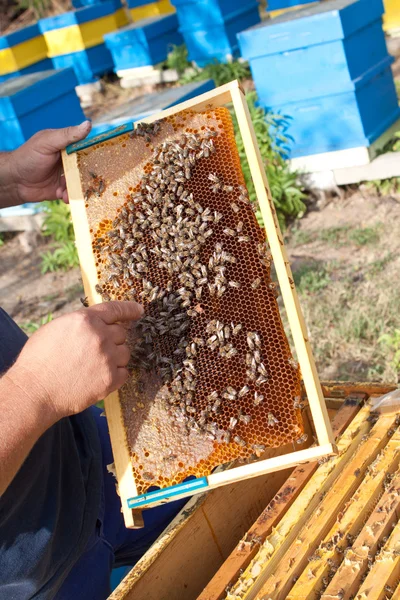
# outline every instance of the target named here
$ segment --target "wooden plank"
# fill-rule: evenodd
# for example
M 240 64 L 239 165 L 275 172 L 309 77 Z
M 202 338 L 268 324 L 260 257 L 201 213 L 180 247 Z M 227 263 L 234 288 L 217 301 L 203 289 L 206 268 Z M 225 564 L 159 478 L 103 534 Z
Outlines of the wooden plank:
M 400 600 L 400 583 L 399 583 L 392 596 L 392 600 Z
M 390 592 L 391 588 L 396 586 L 399 579 L 400 571 L 400 521 L 395 526 L 387 542 L 378 555 L 358 593 L 354 600 L 385 600 Z
M 97 304 L 102 302 L 101 296 L 96 292 L 95 287 L 97 283 L 97 273 L 90 234 L 90 229 L 85 208 L 84 197 L 77 165 L 77 153 L 69 155 L 64 151 L 62 155 L 64 171 L 69 197 L 69 201 L 74 228 L 76 241 L 85 293 L 88 299 L 89 305 Z M 118 391 L 109 395 L 104 401 L 118 483 L 118 492 L 121 498 L 123 512 L 126 528 L 143 528 L 143 522 L 141 511 L 133 511 L 128 508 L 126 500 L 132 495 L 132 491 L 136 489 L 135 481 L 122 418 L 122 414 Z
M 232 100 L 252 177 L 263 218 L 269 244 L 274 261 L 274 265 L 287 315 L 310 407 L 318 440 L 320 446 L 334 445 L 334 439 L 316 367 L 308 337 L 308 334 L 295 286 L 272 198 L 262 158 L 259 150 L 248 107 L 245 97 L 239 87 L 232 87 L 231 92 Z
M 290 474 L 289 469 L 217 489 L 206 494 L 193 497 L 186 505 L 182 511 L 128 575 L 108 600 L 193 600 L 202 590 L 244 534 Z M 277 453 L 279 449 L 268 451 Z
M 346 382 L 326 381 L 322 381 L 321 384 L 323 392 L 325 398 L 348 398 L 353 392 L 360 393 L 365 393 L 369 396 L 374 395 L 383 395 L 399 387 L 394 384 L 385 384 L 370 382 Z M 305 389 L 304 394 L 305 396 Z
M 236 546 L 233 551 L 200 595 L 197 600 L 221 600 L 225 595 L 225 588 L 238 579 L 240 571 L 246 568 L 259 550 L 266 537 L 282 518 L 295 500 L 318 467 L 318 463 L 314 462 L 296 468 L 255 522 Z M 341 402 L 341 407 L 333 420 L 333 430 L 336 440 L 347 427 L 359 410 L 359 405 L 352 403 Z M 366 398 L 366 394 L 359 394 L 359 404 Z
M 354 538 L 362 527 L 365 521 L 370 515 L 376 503 L 383 491 L 388 474 L 392 474 L 398 467 L 400 458 L 399 452 L 400 432 L 397 430 L 381 453 L 368 470 L 365 477 L 347 505 L 339 515 L 335 523 L 315 553 L 314 558 L 304 570 L 287 596 L 287 600 L 314 600 L 315 596 L 322 591 L 325 579 L 334 566 L 338 566 L 343 560 L 343 550 L 348 544 L 348 540 Z M 341 548 L 341 553 L 337 552 L 337 547 Z M 361 474 L 356 476 L 361 479 Z
M 368 467 L 386 444 L 388 432 L 395 424 L 396 416 L 382 416 L 373 427 L 369 436 L 364 439 L 348 463 L 342 470 L 334 484 L 327 492 L 326 497 L 322 492 L 320 504 L 307 521 L 302 518 L 302 528 L 278 565 L 277 560 L 271 560 L 263 571 L 262 575 L 263 583 L 257 595 L 252 596 L 258 600 L 265 597 L 274 600 L 282 600 L 286 599 L 293 583 L 307 565 L 309 555 L 314 552 L 321 538 L 326 535 L 332 526 L 338 514 L 357 488 Z
M 365 434 L 371 430 L 371 424 L 368 418 L 370 414 L 369 407 L 364 405 L 338 441 L 338 455 L 333 457 L 322 464 L 289 509 L 284 517 L 266 539 L 260 550 L 240 577 L 227 596 L 229 600 L 253 598 L 265 581 L 259 576 L 264 566 L 272 562 L 276 565 L 296 538 L 304 523 L 315 511 L 320 501 L 321 494 L 325 493 L 332 487 L 333 483 L 350 459 Z
M 390 484 L 353 544 L 346 553 L 346 558 L 339 567 L 332 580 L 321 597 L 322 600 L 331 600 L 341 595 L 343 600 L 348 600 L 356 595 L 362 580 L 369 567 L 370 561 L 375 555 L 384 538 L 388 537 L 394 526 L 400 518 L 400 469 L 395 474 Z M 343 582 L 347 583 L 344 587 Z
M 214 108 L 228 104 L 231 102 L 232 90 L 237 89 L 237 90 L 241 89 L 239 82 L 235 80 L 229 83 L 225 84 L 198 96 L 176 105 L 170 108 L 166 109 L 159 113 L 154 114 L 143 119 L 140 121 L 143 122 L 150 123 L 179 113 L 186 110 L 193 110 L 197 112 L 204 112 L 211 108 Z

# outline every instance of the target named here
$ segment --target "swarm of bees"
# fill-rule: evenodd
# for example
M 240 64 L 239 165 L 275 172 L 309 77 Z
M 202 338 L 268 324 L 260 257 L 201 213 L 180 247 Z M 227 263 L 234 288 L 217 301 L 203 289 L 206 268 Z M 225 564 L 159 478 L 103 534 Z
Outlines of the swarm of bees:
M 135 327 L 135 340 L 129 367 L 143 378 L 149 373 L 156 374 L 160 381 L 161 396 L 180 419 L 184 419 L 188 433 L 196 432 L 213 442 L 234 448 L 235 456 L 261 456 L 268 445 L 277 445 L 292 440 L 304 440 L 297 398 L 300 390 L 299 366 L 293 360 L 283 331 L 276 302 L 276 287 L 269 275 L 272 258 L 263 232 L 257 224 L 252 204 L 242 178 L 229 177 L 229 171 L 216 169 L 222 135 L 213 128 L 204 127 L 201 132 L 184 132 L 155 145 L 154 138 L 162 129 L 162 122 L 139 125 L 133 136 L 154 144 L 149 168 L 121 206 L 108 231 L 94 240 L 94 249 L 102 259 L 100 283 L 96 288 L 105 302 L 118 297 L 137 300 L 145 306 L 145 314 Z M 282 361 L 285 373 L 282 394 L 290 397 L 290 410 L 284 414 L 277 411 L 277 401 L 270 401 L 269 386 L 273 386 L 276 369 L 270 350 L 270 344 L 283 344 Z M 255 327 L 266 302 L 274 307 L 274 340 L 269 340 L 265 326 Z M 253 314 L 245 315 L 251 306 L 239 306 L 243 298 L 260 298 L 260 306 Z M 254 422 L 261 419 L 268 434 L 263 436 L 257 433 L 261 428 Z M 251 257 L 245 265 L 242 257 Z M 171 455 L 164 460 L 172 462 Z

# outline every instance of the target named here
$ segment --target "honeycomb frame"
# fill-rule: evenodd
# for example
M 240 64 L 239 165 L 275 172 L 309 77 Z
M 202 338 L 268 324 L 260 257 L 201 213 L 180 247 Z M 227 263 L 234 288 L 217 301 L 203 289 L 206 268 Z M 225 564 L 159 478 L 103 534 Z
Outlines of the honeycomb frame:
M 177 115 L 183 111 L 202 112 L 232 104 L 244 144 L 258 200 L 265 224 L 266 233 L 290 327 L 318 440 L 317 445 L 304 450 L 296 450 L 283 455 L 232 468 L 221 472 L 214 472 L 205 477 L 149 493 L 139 494 L 123 421 L 123 414 L 118 391 L 112 394 L 104 401 L 113 449 L 116 473 L 126 527 L 141 527 L 141 520 L 136 509 L 145 508 L 198 493 L 243 479 L 290 467 L 331 454 L 335 451 L 333 436 L 304 321 L 301 311 L 275 211 L 243 92 L 237 81 L 231 83 L 141 121 L 148 124 Z M 80 142 L 71 146 L 62 155 L 84 285 L 90 304 L 101 302 L 101 296 L 96 290 L 98 275 L 83 190 L 78 167 L 77 151 L 106 139 L 119 135 L 133 129 L 132 124 L 102 135 L 99 139 Z

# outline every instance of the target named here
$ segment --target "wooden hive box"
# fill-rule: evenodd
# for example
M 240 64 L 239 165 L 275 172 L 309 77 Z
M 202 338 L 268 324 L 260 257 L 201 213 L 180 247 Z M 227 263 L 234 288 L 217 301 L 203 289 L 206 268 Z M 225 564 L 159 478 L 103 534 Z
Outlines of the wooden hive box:
M 241 573 L 245 576 L 249 565 L 260 552 L 268 536 L 279 528 L 291 523 L 289 511 L 296 512 L 299 506 L 305 507 L 301 495 L 309 484 L 308 498 L 312 496 L 313 477 L 319 466 L 317 462 L 234 484 L 191 499 L 177 517 L 110 596 L 109 600 L 218 600 L 226 597 L 230 589 L 233 598 L 242 598 L 233 594 Z M 368 413 L 367 400 L 392 390 L 394 386 L 327 382 L 322 385 L 336 438 L 343 437 L 337 444 L 345 451 L 323 484 L 321 475 L 318 485 L 314 487 L 315 497 L 313 507 L 328 486 L 332 485 L 342 466 L 351 459 L 351 453 L 362 443 L 361 439 L 371 431 L 372 423 L 366 420 Z M 397 464 L 397 458 L 393 455 L 394 441 L 388 455 L 380 460 L 386 461 L 386 471 L 378 479 L 370 478 L 367 483 L 369 490 L 367 499 L 364 491 L 356 500 L 359 504 L 364 498 L 365 504 L 356 520 L 347 522 L 346 527 L 360 527 L 360 519 L 366 521 L 372 505 L 380 511 L 371 514 L 379 521 L 381 512 L 376 500 L 381 493 L 380 504 L 393 492 L 393 485 L 383 490 Z M 387 536 L 391 526 L 398 517 L 395 503 L 376 533 L 376 541 Z M 332 557 L 327 555 L 319 561 L 307 563 L 306 568 L 316 566 L 332 569 Z M 366 462 L 370 464 L 377 449 L 382 451 L 388 439 L 387 432 L 380 440 L 375 436 L 375 448 Z M 360 459 L 355 457 L 359 464 L 348 468 L 356 481 L 363 482 Z M 384 597 L 386 582 L 384 576 L 375 587 L 380 594 L 372 597 Z M 316 571 L 314 579 L 307 579 L 307 583 L 321 583 L 324 574 Z M 296 536 L 304 524 L 304 515 L 296 526 Z M 289 540 L 285 536 L 282 541 L 286 549 Z M 313 594 L 293 597 L 315 598 Z M 308 557 L 316 553 L 311 546 Z M 282 563 L 284 569 L 288 570 L 286 563 Z M 360 474 L 353 474 L 360 467 Z M 386 419 L 385 427 L 391 421 Z

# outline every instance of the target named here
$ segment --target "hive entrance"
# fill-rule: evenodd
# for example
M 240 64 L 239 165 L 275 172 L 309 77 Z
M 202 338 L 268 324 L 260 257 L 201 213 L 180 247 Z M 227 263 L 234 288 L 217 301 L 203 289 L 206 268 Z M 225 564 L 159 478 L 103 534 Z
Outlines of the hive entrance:
M 263 230 L 258 225 L 245 187 L 229 111 L 223 107 L 200 113 L 185 111 L 151 125 L 144 124 L 131 134 L 126 134 L 78 152 L 78 163 L 96 263 L 99 290 L 104 301 L 133 299 L 145 305 L 145 315 L 129 335 L 132 376 L 119 393 L 125 429 L 138 491 L 143 493 L 153 486 L 164 487 L 181 482 L 190 475 L 206 476 L 217 466 L 237 458 L 260 456 L 264 449 L 302 440 L 303 428 L 298 404 L 300 397 L 300 375 L 297 363 L 293 360 L 280 318 L 275 287 L 270 278 L 271 257 Z

